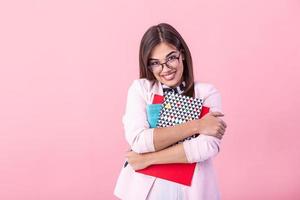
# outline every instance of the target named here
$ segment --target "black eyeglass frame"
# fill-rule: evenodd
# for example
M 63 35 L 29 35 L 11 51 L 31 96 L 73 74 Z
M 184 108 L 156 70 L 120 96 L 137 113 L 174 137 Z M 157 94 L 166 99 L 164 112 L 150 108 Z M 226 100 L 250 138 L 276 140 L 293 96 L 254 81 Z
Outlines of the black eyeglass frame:
M 161 70 L 159 70 L 160 72 L 163 71 L 164 67 L 165 64 L 169 69 L 173 69 L 173 67 L 169 65 L 168 64 L 168 63 L 170 60 L 165 61 L 164 63 L 160 63 L 160 62 L 158 59 L 159 65 L 161 65 Z M 181 55 L 181 51 L 178 51 L 179 53 L 180 54 L 173 59 L 177 59 L 179 64 L 179 59 Z M 153 72 L 153 66 L 152 68 L 150 64 L 147 65 L 147 66 L 150 71 Z M 170 58 L 165 58 L 168 59 Z M 171 55 L 170 57 L 172 57 Z

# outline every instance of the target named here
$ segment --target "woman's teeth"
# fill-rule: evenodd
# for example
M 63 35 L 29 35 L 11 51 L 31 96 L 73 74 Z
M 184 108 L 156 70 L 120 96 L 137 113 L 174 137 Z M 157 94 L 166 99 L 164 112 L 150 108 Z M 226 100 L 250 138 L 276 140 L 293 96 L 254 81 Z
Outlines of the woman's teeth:
M 175 72 L 172 73 L 164 76 L 163 77 L 164 79 L 168 81 L 173 79 L 175 76 Z

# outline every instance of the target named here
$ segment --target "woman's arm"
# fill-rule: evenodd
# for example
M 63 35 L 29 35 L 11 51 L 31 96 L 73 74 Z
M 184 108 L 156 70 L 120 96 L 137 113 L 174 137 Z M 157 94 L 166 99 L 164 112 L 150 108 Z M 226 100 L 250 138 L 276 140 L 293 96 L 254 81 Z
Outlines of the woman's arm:
M 199 128 L 200 130 L 201 123 L 197 123 L 200 121 L 196 121 L 194 120 L 192 121 L 188 121 L 188 122 L 173 126 L 169 127 L 157 128 L 154 129 L 153 136 L 153 141 L 155 149 L 155 151 L 159 151 L 166 148 L 175 143 L 186 138 L 195 134 L 198 133 Z
M 157 152 L 155 152 L 140 154 L 133 151 L 127 152 L 126 156 L 128 163 L 132 166 L 134 170 L 142 169 L 155 164 L 181 163 L 189 163 L 200 162 L 212 157 L 216 155 L 219 151 L 219 142 L 220 140 L 216 138 L 215 140 L 213 136 L 200 135 L 196 138 L 194 138 L 189 141 L 184 141 L 183 143 L 177 144 Z M 189 152 L 191 149 L 193 152 Z
M 203 161 L 209 158 L 216 156 L 219 152 L 220 150 L 221 138 L 215 137 L 209 134 L 205 131 L 206 133 L 200 135 L 196 138 L 190 139 L 192 140 L 187 140 L 183 142 L 183 145 L 185 153 L 187 159 L 190 163 Z M 206 106 L 210 108 L 210 114 L 213 112 L 219 112 L 224 113 L 222 112 L 221 99 L 221 95 L 217 89 L 212 84 L 208 84 L 206 87 L 207 92 L 206 90 L 207 95 L 204 100 L 204 106 Z M 223 120 L 219 119 L 219 121 L 222 125 L 218 127 L 218 132 L 222 133 L 222 135 L 223 135 L 227 126 L 225 122 Z M 197 87 L 196 90 L 197 92 Z
M 126 157 L 128 162 L 134 170 L 137 170 L 145 168 L 151 165 L 157 164 L 178 163 L 188 163 L 188 161 L 185 154 L 184 148 L 182 143 L 175 145 L 160 151 L 148 153 L 140 154 L 133 151 L 127 152 Z
M 140 154 L 133 152 L 129 152 L 126 154 L 129 164 L 130 164 L 137 168 L 144 168 L 152 164 L 175 163 L 184 163 L 188 162 L 190 163 L 203 161 L 207 159 L 216 155 L 220 150 L 220 144 L 221 140 L 213 136 L 201 134 L 197 137 L 190 140 L 187 140 L 180 144 L 169 147 L 160 151 L 144 154 Z M 211 85 L 209 92 L 209 94 L 205 100 L 205 105 L 210 107 L 210 112 L 221 112 L 221 97 L 219 92 Z

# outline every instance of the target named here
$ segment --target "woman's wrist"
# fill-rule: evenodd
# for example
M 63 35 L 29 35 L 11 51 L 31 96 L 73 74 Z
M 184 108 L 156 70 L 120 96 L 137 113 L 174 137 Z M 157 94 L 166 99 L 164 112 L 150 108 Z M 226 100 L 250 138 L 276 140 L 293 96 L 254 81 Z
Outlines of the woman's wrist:
M 178 163 L 188 163 L 184 149 L 183 144 L 182 142 L 181 144 L 179 144 L 173 145 L 167 148 L 157 152 L 153 152 L 145 154 L 144 155 L 144 164 L 147 166 L 159 164 Z
M 156 164 L 155 156 L 156 152 L 150 152 L 152 153 L 148 153 L 144 154 L 145 158 L 145 162 L 147 166 L 153 165 Z
M 189 136 L 191 136 L 198 133 L 199 135 L 201 132 L 201 130 L 202 124 L 200 119 L 196 120 L 192 120 L 188 122 L 187 121 L 189 128 L 190 132 Z
M 190 120 L 192 121 L 189 121 L 185 123 L 183 123 L 179 125 L 181 130 L 178 131 L 182 134 L 183 134 L 183 139 L 191 136 L 197 133 L 198 133 L 198 129 L 197 126 L 198 126 L 195 120 Z

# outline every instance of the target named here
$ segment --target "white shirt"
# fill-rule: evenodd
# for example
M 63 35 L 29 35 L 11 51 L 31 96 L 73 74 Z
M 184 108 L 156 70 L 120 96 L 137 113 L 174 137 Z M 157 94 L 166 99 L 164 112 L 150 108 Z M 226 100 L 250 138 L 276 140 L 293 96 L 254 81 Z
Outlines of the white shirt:
M 187 186 L 177 183 L 162 179 L 158 178 L 156 178 L 147 197 L 147 200 L 185 200 L 185 193 L 187 189 Z

